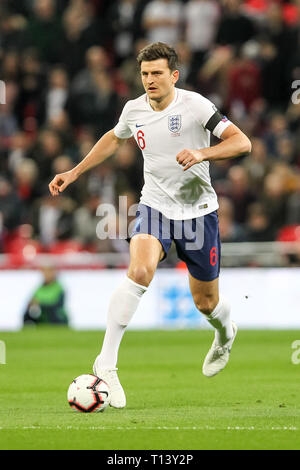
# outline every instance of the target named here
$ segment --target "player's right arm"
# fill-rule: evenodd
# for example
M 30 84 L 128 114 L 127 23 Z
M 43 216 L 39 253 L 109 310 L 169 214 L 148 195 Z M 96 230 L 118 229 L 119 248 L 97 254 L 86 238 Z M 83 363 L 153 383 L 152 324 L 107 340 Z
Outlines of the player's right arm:
M 82 161 L 70 171 L 56 175 L 50 183 L 49 185 L 49 189 L 52 196 L 56 196 L 63 191 L 72 183 L 78 179 L 80 175 L 101 163 L 114 153 L 122 143 L 126 142 L 127 139 L 122 139 L 117 137 L 112 129 L 102 136 L 92 149 Z

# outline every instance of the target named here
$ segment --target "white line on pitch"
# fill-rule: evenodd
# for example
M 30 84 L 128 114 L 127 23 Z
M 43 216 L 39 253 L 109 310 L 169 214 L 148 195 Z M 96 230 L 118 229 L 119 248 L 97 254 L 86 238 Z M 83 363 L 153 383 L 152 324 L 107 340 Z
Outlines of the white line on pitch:
M 299 428 L 292 426 L 269 426 L 265 427 L 253 426 L 229 426 L 225 427 L 203 426 L 182 427 L 176 426 L 172 427 L 164 426 L 151 427 L 119 426 L 58 426 L 60 425 L 51 427 L 47 426 L 24 426 L 0 427 L 0 431 L 3 430 L 77 430 L 75 431 L 82 430 L 131 430 L 175 430 L 181 431 L 186 430 L 190 431 L 194 430 L 198 431 L 205 430 L 211 430 L 215 431 L 219 430 L 226 431 L 226 430 L 233 431 L 237 430 L 238 431 L 298 431 Z

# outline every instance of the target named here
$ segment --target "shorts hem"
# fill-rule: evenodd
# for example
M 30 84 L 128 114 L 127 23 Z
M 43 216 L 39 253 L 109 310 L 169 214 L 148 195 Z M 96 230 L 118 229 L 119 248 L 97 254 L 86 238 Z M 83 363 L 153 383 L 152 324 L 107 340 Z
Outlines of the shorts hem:
M 189 272 L 191 276 L 195 279 L 199 281 L 206 282 L 211 282 L 219 278 L 220 274 L 219 272 L 216 276 L 212 276 L 208 278 L 204 279 L 205 276 L 201 276 L 202 278 L 201 277 L 200 279 L 200 275 L 193 273 L 190 270 L 187 265 L 187 267 Z

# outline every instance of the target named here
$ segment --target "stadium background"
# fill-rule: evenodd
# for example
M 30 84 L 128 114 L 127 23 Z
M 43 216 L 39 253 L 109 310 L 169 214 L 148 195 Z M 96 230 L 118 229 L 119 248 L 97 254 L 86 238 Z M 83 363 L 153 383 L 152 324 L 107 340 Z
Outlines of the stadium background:
M 241 326 L 252 327 L 299 327 L 299 315 L 286 316 L 286 323 L 271 320 L 282 311 L 284 299 L 287 295 L 291 305 L 299 305 L 298 289 L 294 287 L 298 275 L 300 228 L 300 108 L 297 91 L 300 86 L 299 1 L 238 0 L 210 1 L 175 1 L 27 0 L 21 1 L 1 1 L 0 12 L 0 78 L 5 88 L 6 103 L 0 106 L 0 274 L 5 312 L 1 312 L 0 329 L 14 329 L 22 327 L 24 310 L 34 290 L 43 279 L 39 269 L 51 265 L 65 283 L 67 308 L 72 326 L 78 326 L 75 300 L 79 278 L 82 283 L 83 306 L 95 312 L 92 321 L 79 325 L 87 327 L 105 327 L 105 309 L 99 314 L 87 278 L 99 285 L 104 274 L 117 280 L 128 264 L 128 246 L 126 240 L 99 240 L 95 233 L 100 219 L 95 213 L 100 203 L 111 203 L 119 210 L 119 196 L 127 196 L 128 207 L 137 202 L 143 182 L 141 153 L 131 140 L 106 162 L 83 176 L 59 198 L 51 198 L 47 185 L 55 174 L 69 170 L 86 155 L 100 136 L 115 125 L 125 101 L 143 93 L 135 58 L 137 51 L 147 43 L 158 40 L 168 42 L 177 48 L 180 60 L 180 87 L 198 91 L 208 97 L 251 138 L 253 146 L 251 156 L 211 164 L 212 181 L 220 200 L 219 214 L 224 267 L 241 269 L 223 269 L 224 287 L 231 298 L 238 297 L 234 310 L 241 313 Z M 201 326 L 182 274 L 186 271 L 173 250 L 160 269 L 176 268 L 169 273 L 170 284 L 163 289 L 159 281 L 152 287 L 156 308 L 162 312 L 163 321 L 153 317 L 149 324 L 146 314 L 134 326 Z M 262 294 L 268 311 L 260 321 L 251 312 L 260 308 Z M 111 290 L 103 289 L 102 306 L 107 304 Z M 291 280 L 289 291 L 285 290 L 287 275 Z M 262 272 L 266 273 L 260 282 L 254 282 Z M 229 287 L 239 285 L 238 295 Z M 254 267 L 264 267 L 265 271 L 254 271 Z M 119 272 L 102 271 L 118 267 Z M 288 273 L 281 267 L 294 267 Z M 275 287 L 279 302 L 272 294 Z M 18 297 L 11 295 L 18 289 Z
M 237 0 L 140 1 L 78 0 L 2 0 L 0 4 L 0 103 L 0 136 L 0 449 L 115 449 L 257 449 L 299 449 L 300 435 L 299 389 L 300 337 L 299 245 L 300 207 L 300 107 L 298 103 L 300 85 L 299 1 Z M 232 316 L 241 327 L 226 371 L 209 381 L 201 373 L 201 363 L 211 344 L 212 331 L 206 331 L 189 295 L 186 272 L 173 253 L 161 265 L 132 322 L 132 328 L 146 331 L 127 331 L 119 354 L 119 375 L 129 400 L 125 410 L 108 409 L 103 415 L 75 415 L 66 402 L 67 386 L 75 376 L 89 372 L 103 340 L 107 306 L 112 289 L 124 275 L 128 260 L 128 246 L 124 240 L 98 240 L 96 207 L 101 203 L 113 203 L 118 211 L 120 195 L 127 195 L 129 205 L 137 201 L 142 183 L 142 158 L 132 141 L 104 164 L 85 175 L 57 199 L 49 197 L 48 184 L 55 173 L 68 170 L 84 156 L 103 133 L 115 125 L 125 101 L 142 93 L 135 57 L 138 49 L 153 39 L 169 42 L 177 47 L 181 61 L 179 86 L 205 94 L 251 137 L 253 149 L 251 156 L 211 165 L 212 180 L 220 199 L 220 226 L 223 245 L 221 288 L 232 303 Z M 58 303 L 64 300 L 71 328 L 50 325 L 22 329 L 24 312 L 37 288 L 36 299 L 42 297 L 43 277 L 49 280 Z M 27 314 L 39 320 L 36 303 Z M 164 23 L 158 27 L 151 19 L 158 16 Z

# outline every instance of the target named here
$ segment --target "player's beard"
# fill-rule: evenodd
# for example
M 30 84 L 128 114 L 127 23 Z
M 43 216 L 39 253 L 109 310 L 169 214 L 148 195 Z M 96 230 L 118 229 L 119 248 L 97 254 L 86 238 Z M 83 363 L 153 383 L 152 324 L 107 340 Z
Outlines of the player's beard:
M 165 94 L 158 97 L 151 97 L 148 93 L 149 100 L 152 101 L 157 102 L 155 103 L 160 103 L 167 98 L 168 98 L 168 97 L 172 92 L 172 90 L 169 90 L 168 93 Z

